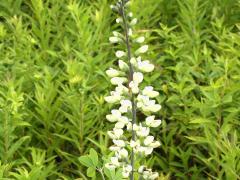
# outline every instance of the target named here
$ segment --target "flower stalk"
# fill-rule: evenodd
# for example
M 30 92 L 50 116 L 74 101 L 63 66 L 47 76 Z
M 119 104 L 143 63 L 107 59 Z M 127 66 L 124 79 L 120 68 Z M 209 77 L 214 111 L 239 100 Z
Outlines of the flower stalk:
M 116 23 L 120 24 L 123 29 L 124 34 L 114 31 L 113 36 L 109 38 L 110 42 L 116 45 L 119 44 L 126 48 L 126 52 L 122 50 L 117 50 L 115 54 L 118 59 L 119 70 L 111 68 L 105 72 L 111 79 L 111 83 L 116 86 L 115 91 L 111 91 L 110 96 L 105 97 L 105 101 L 114 105 L 119 104 L 121 106 L 117 109 L 113 109 L 106 117 L 107 120 L 115 124 L 113 130 L 108 132 L 109 137 L 113 140 L 113 145 L 109 149 L 114 152 L 115 155 L 111 158 L 110 162 L 105 165 L 108 169 L 113 170 L 119 168 L 122 170 L 122 175 L 123 179 L 130 178 L 130 180 L 134 180 L 135 175 L 141 179 L 155 180 L 158 176 L 158 172 L 154 172 L 150 169 L 143 165 L 145 156 L 152 154 L 153 149 L 160 145 L 159 141 L 154 140 L 154 137 L 150 135 L 150 128 L 156 128 L 161 124 L 161 120 L 156 120 L 154 115 L 150 116 L 151 114 L 159 111 L 161 107 L 156 101 L 151 99 L 156 97 L 160 94 L 154 90 L 152 86 L 146 86 L 144 89 L 141 84 L 144 79 L 143 73 L 148 73 L 154 71 L 154 65 L 147 60 L 142 60 L 141 55 L 148 51 L 148 45 L 141 45 L 146 39 L 143 37 L 137 37 L 134 33 L 133 27 L 137 22 L 137 18 L 131 18 L 134 16 L 131 12 L 127 14 L 127 10 L 126 9 L 130 1 L 126 0 L 119 0 L 116 6 L 112 5 L 111 8 L 119 13 L 120 17 L 116 18 Z M 137 120 L 137 109 L 147 116 L 145 121 Z M 124 77 L 128 75 L 128 79 Z M 140 45 L 140 47 L 135 47 Z
M 129 29 L 128 24 L 126 20 L 126 16 L 124 6 L 124 0 L 122 0 L 120 4 L 121 10 L 120 14 L 121 14 L 123 21 L 125 36 L 126 40 L 126 44 L 128 57 L 128 62 L 130 70 L 129 71 L 129 81 L 130 83 L 133 79 L 133 75 L 134 71 L 133 66 L 130 60 L 131 60 L 132 57 L 131 52 L 131 46 L 129 40 Z M 133 129 L 135 123 L 136 125 L 136 112 L 135 97 L 133 93 L 131 92 L 132 110 L 132 140 L 135 141 L 135 131 Z M 130 180 L 133 180 L 134 178 L 134 151 L 132 147 L 131 152 L 131 160 L 132 172 L 130 178 Z

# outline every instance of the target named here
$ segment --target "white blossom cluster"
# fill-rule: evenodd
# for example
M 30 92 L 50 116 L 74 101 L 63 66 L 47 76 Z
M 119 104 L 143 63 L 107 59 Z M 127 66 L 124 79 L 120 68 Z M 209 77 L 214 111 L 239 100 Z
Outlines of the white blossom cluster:
M 160 141 L 155 140 L 154 136 L 150 135 L 150 128 L 156 128 L 161 124 L 161 120 L 157 119 L 153 114 L 159 111 L 162 107 L 152 98 L 156 98 L 159 94 L 152 86 L 147 86 L 143 87 L 142 83 L 144 79 L 144 74 L 152 72 L 154 69 L 154 65 L 150 63 L 150 61 L 142 59 L 141 55 L 148 51 L 148 45 L 143 44 L 145 40 L 144 36 L 137 37 L 133 32 L 133 26 L 137 23 L 137 19 L 133 17 L 133 13 L 129 12 L 126 16 L 126 20 L 128 21 L 128 35 L 131 43 L 139 44 L 141 48 L 137 48 L 128 60 L 128 52 L 121 50 L 117 50 L 115 54 L 118 59 L 118 68 L 111 68 L 106 71 L 106 73 L 111 80 L 111 84 L 115 86 L 115 90 L 110 92 L 109 96 L 105 97 L 105 101 L 114 105 L 116 108 L 111 110 L 111 113 L 106 116 L 107 120 L 115 124 L 113 130 L 107 132 L 114 144 L 109 149 L 114 152 L 114 156 L 110 158 L 110 162 L 105 165 L 108 169 L 112 169 L 121 168 L 123 178 L 128 178 L 133 171 L 133 167 L 131 164 L 131 152 L 133 152 L 136 158 L 143 158 L 151 154 L 152 154 L 154 148 L 160 146 Z M 143 179 L 153 180 L 158 177 L 158 173 L 151 170 L 144 166 L 140 166 L 134 171 L 138 172 Z M 126 37 L 121 33 L 114 31 L 113 36 L 109 38 L 110 42 L 114 44 L 124 44 L 126 41 Z M 137 111 L 143 112 L 146 116 L 145 121 L 133 122 L 134 114 L 133 109 L 135 105 Z M 116 19 L 116 23 L 123 23 L 123 16 Z M 115 9 L 120 8 L 117 6 L 113 6 L 110 8 Z M 135 135 L 134 140 L 132 136 L 133 131 Z M 132 79 L 131 76 L 131 72 L 130 68 L 132 68 Z

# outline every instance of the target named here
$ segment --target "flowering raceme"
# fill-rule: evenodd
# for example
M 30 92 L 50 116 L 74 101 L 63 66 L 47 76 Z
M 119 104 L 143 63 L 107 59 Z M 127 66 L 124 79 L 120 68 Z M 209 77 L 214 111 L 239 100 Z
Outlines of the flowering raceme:
M 134 34 L 134 27 L 137 23 L 137 19 L 133 17 L 133 12 L 126 14 L 126 10 L 131 1 L 119 0 L 117 5 L 110 5 L 113 10 L 118 12 L 120 16 L 115 20 L 124 30 L 124 34 L 114 31 L 113 36 L 109 38 L 110 43 L 119 44 L 120 47 L 126 46 L 126 51 L 122 49 L 117 50 L 115 54 L 118 59 L 118 68 L 110 68 L 105 72 L 110 79 L 111 84 L 115 86 L 115 90 L 111 91 L 110 95 L 105 97 L 105 101 L 113 105 L 115 109 L 111 110 L 111 114 L 106 115 L 106 119 L 112 123 L 115 123 L 113 130 L 108 131 L 108 136 L 112 139 L 113 144 L 109 149 L 114 152 L 114 156 L 111 158 L 109 163 L 105 164 L 105 167 L 111 170 L 118 168 L 122 169 L 122 177 L 127 178 L 134 179 L 135 175 L 134 173 L 138 173 L 139 178 L 153 180 L 158 177 L 158 172 L 152 172 L 152 170 L 141 164 L 145 157 L 152 154 L 154 148 L 156 148 L 161 145 L 150 132 L 150 128 L 156 128 L 161 125 L 161 120 L 155 118 L 152 114 L 158 112 L 162 107 L 153 99 L 160 95 L 151 85 L 143 87 L 144 75 L 153 71 L 155 66 L 148 60 L 142 60 L 141 56 L 148 51 L 149 45 L 143 44 L 146 38 L 142 36 L 139 37 Z M 145 120 L 139 119 L 138 121 L 136 114 L 137 111 L 141 111 L 146 116 Z

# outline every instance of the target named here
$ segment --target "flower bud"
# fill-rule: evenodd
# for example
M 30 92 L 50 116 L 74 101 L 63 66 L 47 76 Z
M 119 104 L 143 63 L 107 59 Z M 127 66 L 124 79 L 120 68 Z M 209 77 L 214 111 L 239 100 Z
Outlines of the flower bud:
M 121 112 L 119 110 L 113 109 L 111 112 L 112 114 L 106 116 L 106 119 L 110 121 L 110 122 L 114 122 L 118 121 L 118 120 L 121 116 Z
M 154 172 L 149 176 L 149 180 L 154 180 L 158 178 L 159 176 L 160 175 L 156 172 Z
M 122 35 L 122 34 L 116 31 L 114 31 L 112 32 L 115 37 L 121 37 Z
M 137 66 L 137 62 L 136 58 L 132 57 L 130 60 L 130 63 L 135 66 Z
M 140 127 L 140 129 L 136 131 L 137 136 L 141 137 L 145 137 L 149 135 L 150 129 L 147 127 Z
M 116 167 L 116 166 L 110 163 L 106 163 L 105 166 L 106 168 L 110 170 L 114 170 Z
M 138 169 L 138 173 L 142 174 L 143 172 L 146 168 L 146 166 L 140 166 Z
M 123 124 L 128 125 L 129 121 L 129 120 L 126 116 L 122 116 L 117 120 L 120 122 L 125 123 Z
M 111 43 L 117 43 L 121 41 L 121 39 L 117 37 L 113 36 L 115 37 L 110 37 L 109 40 Z
M 140 83 L 143 81 L 143 74 L 140 72 L 134 72 L 133 76 L 133 80 L 134 82 L 139 84 Z
M 127 130 L 130 131 L 132 130 L 132 123 L 130 121 L 127 125 Z
M 140 141 L 138 139 L 137 141 L 131 140 L 130 143 L 130 147 L 134 148 L 140 146 Z
M 155 116 L 150 116 L 146 118 L 146 125 L 149 127 L 157 127 L 161 124 L 161 120 L 154 120 Z
M 129 12 L 128 15 L 129 17 L 133 17 L 133 13 L 131 12 Z
M 122 122 L 118 122 L 115 124 L 115 128 L 120 129 L 124 128 L 125 124 Z
M 121 147 L 125 147 L 125 142 L 122 140 L 113 140 L 113 142 L 116 146 Z
M 117 22 L 118 24 L 123 22 L 123 19 L 121 18 L 117 18 L 116 20 L 116 24 Z
M 108 149 L 111 151 L 114 151 L 115 152 L 120 150 L 121 148 L 117 146 L 112 146 Z
M 111 163 L 117 167 L 121 165 L 120 164 L 117 157 L 111 157 Z
M 151 147 L 144 147 L 144 152 L 145 156 L 152 154 L 153 150 L 153 148 Z
M 145 45 L 141 47 L 135 52 L 135 54 L 139 54 L 146 53 L 148 50 L 148 45 Z
M 159 141 L 154 141 L 156 142 L 151 142 L 153 143 L 149 144 L 150 147 L 155 148 L 159 147 L 161 144 Z
M 117 84 L 119 85 L 115 88 L 115 91 L 121 95 L 123 94 L 127 94 L 129 90 L 128 88 L 121 84 Z
M 104 97 L 104 100 L 107 102 L 112 104 L 113 103 L 119 102 L 121 100 L 121 96 L 119 95 L 115 95 L 113 96 L 108 96 Z
M 154 137 L 152 136 L 147 136 L 144 141 L 144 145 L 148 146 L 149 145 L 154 141 Z
M 114 85 L 117 85 L 122 84 L 126 82 L 127 82 L 127 78 L 121 77 L 114 77 L 111 79 L 111 83 Z
M 129 36 L 132 36 L 133 34 L 133 32 L 131 28 L 129 28 L 128 33 Z
M 139 92 L 138 83 L 137 83 L 133 81 L 132 80 L 129 84 L 129 88 L 130 87 L 133 94 L 138 94 Z
M 157 104 L 153 105 L 150 107 L 150 109 L 152 112 L 157 112 L 161 109 L 161 105 Z
M 138 69 L 142 71 L 143 72 L 152 72 L 154 69 L 154 65 L 149 63 L 149 61 L 147 60 L 145 61 L 138 61 L 138 66 L 137 64 Z
M 121 72 L 115 69 L 111 68 L 107 70 L 106 73 L 110 78 L 118 76 L 122 73 Z
M 136 18 L 132 19 L 132 21 L 130 23 L 131 26 L 133 26 L 137 24 L 137 18 Z
M 129 177 L 131 172 L 132 172 L 132 166 L 130 165 L 126 165 L 128 166 L 123 166 L 123 169 L 122 174 L 123 178 L 128 178 Z
M 123 51 L 118 50 L 115 54 L 117 58 L 122 58 L 120 57 L 126 56 L 126 53 Z
M 154 98 L 158 96 L 160 94 L 156 91 L 154 91 L 152 86 L 146 86 L 142 92 L 142 94 L 151 98 Z
M 121 60 L 118 61 L 119 67 L 120 69 L 124 71 L 128 70 L 129 68 L 129 66 L 127 65 L 128 64 Z
M 127 158 L 128 156 L 128 151 L 124 148 L 123 148 L 119 150 L 118 153 L 121 158 Z
M 108 136 L 112 139 L 119 139 L 123 134 L 123 130 L 121 129 L 117 129 L 115 127 L 113 131 L 109 131 L 107 132 Z
M 139 43 L 143 43 L 145 41 L 145 37 L 141 36 L 142 37 L 137 37 L 139 38 L 135 39 L 135 42 Z

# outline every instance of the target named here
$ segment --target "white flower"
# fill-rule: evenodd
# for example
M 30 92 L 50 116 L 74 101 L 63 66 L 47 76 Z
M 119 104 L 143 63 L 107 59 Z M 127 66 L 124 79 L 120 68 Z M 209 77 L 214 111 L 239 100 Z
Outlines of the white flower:
M 143 72 L 152 72 L 154 69 L 154 65 L 149 62 L 148 60 L 142 61 L 138 59 L 137 65 L 138 69 L 142 71 Z
M 135 148 L 140 146 L 140 141 L 138 139 L 137 141 L 131 140 L 130 143 L 130 147 Z
M 149 145 L 154 141 L 154 137 L 152 136 L 147 136 L 144 141 L 144 145 L 148 146 Z
M 138 18 L 136 18 L 132 19 L 132 21 L 130 23 L 131 27 L 132 26 L 136 25 L 138 20 L 136 19 Z
M 122 34 L 116 31 L 113 31 L 113 35 L 116 37 L 121 37 L 122 35 Z
M 144 147 L 144 152 L 145 156 L 147 156 L 151 154 L 152 154 L 153 150 L 153 148 L 151 147 Z
M 123 130 L 119 128 L 114 128 L 113 131 L 108 131 L 108 134 L 111 139 L 119 139 L 123 134 Z
M 133 13 L 131 12 L 129 12 L 128 15 L 129 17 L 133 17 Z
M 161 145 L 159 141 L 154 141 L 156 142 L 151 142 L 153 143 L 149 144 L 150 147 L 155 148 L 159 147 Z
M 133 34 L 133 32 L 131 28 L 129 28 L 128 33 L 129 36 L 132 36 Z
M 128 178 L 129 177 L 131 172 L 132 172 L 132 166 L 130 165 L 125 166 L 124 164 L 122 174 L 123 178 Z
M 130 121 L 127 125 L 127 130 L 130 131 L 132 130 L 132 123 Z
M 122 140 L 115 140 L 114 138 L 113 142 L 116 146 L 121 147 L 125 147 L 125 142 Z
M 132 106 L 132 102 L 129 100 L 121 100 L 120 103 L 121 103 L 121 107 L 119 108 L 120 112 L 125 113 L 129 110 L 131 110 Z
M 150 169 L 146 169 L 148 170 L 143 171 L 143 179 L 152 180 L 156 180 L 154 179 L 158 178 L 159 174 L 156 172 L 152 172 L 152 170 Z
M 122 98 L 121 94 L 117 92 L 113 91 L 111 92 L 111 96 L 108 96 L 104 97 L 105 101 L 109 103 L 114 103 L 119 102 Z
M 144 106 L 143 102 L 137 102 L 137 108 L 142 108 Z
M 148 108 L 153 112 L 157 112 L 161 109 L 161 105 L 157 104 L 153 104 L 155 105 L 152 105 Z
M 156 91 L 154 91 L 152 86 L 146 86 L 142 92 L 142 94 L 151 98 L 154 98 L 158 96 L 160 94 Z
M 140 126 L 139 130 L 136 131 L 137 136 L 141 137 L 145 137 L 149 135 L 150 129 L 148 127 L 144 127 Z
M 129 69 L 129 66 L 127 65 L 128 64 L 121 60 L 118 61 L 119 67 L 120 69 L 125 71 Z
M 115 128 L 120 129 L 124 128 L 125 124 L 125 123 L 119 121 L 119 123 L 118 121 L 115 125 Z
M 118 84 L 118 85 L 115 89 L 116 92 L 122 95 L 123 94 L 127 94 L 129 90 L 128 89 L 128 88 L 121 84 Z
M 145 37 L 141 36 L 142 37 L 139 37 L 134 41 L 138 43 L 143 43 L 145 41 Z
M 137 50 L 136 51 L 135 53 L 138 54 L 146 53 L 148 50 L 148 45 L 144 45 Z
M 114 77 L 111 79 L 111 83 L 114 85 L 117 85 L 122 84 L 126 82 L 127 82 L 127 78 L 123 77 Z
M 142 105 L 142 110 L 145 112 L 154 112 L 154 113 L 160 110 L 161 109 L 161 105 L 157 104 L 155 104 L 155 100 L 150 100 L 146 103 L 144 103 L 143 107 Z
M 159 177 L 159 174 L 157 172 L 153 172 L 149 177 L 150 180 L 154 180 Z
M 111 157 L 111 163 L 117 167 L 121 165 L 120 164 L 117 157 Z
M 121 39 L 115 36 L 114 37 L 110 37 L 109 40 L 111 43 L 117 43 L 121 41 Z
M 108 148 L 111 150 L 109 151 L 118 151 L 122 148 L 117 146 L 112 146 Z
M 110 8 L 113 9 L 118 8 L 114 5 L 110 5 Z
M 116 167 L 116 166 L 110 163 L 106 163 L 105 166 L 106 168 L 110 170 L 114 170 Z
M 124 123 L 126 126 L 128 124 L 130 120 L 125 116 L 121 116 L 118 120 L 120 122 Z
M 146 168 L 146 166 L 143 166 L 143 165 L 139 167 L 138 170 L 138 171 L 141 175 Z
M 118 76 L 122 73 L 121 72 L 115 69 L 111 68 L 107 70 L 106 73 L 110 78 Z
M 133 124 L 133 130 L 136 131 L 140 130 L 140 126 L 136 125 L 138 124 Z
M 148 96 L 140 95 L 140 93 L 137 97 L 138 102 L 142 102 L 144 104 L 149 104 L 150 100 Z
M 129 88 L 130 87 L 133 94 L 138 94 L 139 92 L 139 87 L 138 86 L 139 84 L 133 81 L 132 80 L 129 84 Z
M 118 52 L 117 50 L 115 54 L 117 58 L 120 58 L 126 55 L 127 54 L 123 51 L 118 50 Z
M 137 62 L 136 58 L 132 57 L 130 60 L 130 63 L 135 66 L 137 66 Z
M 121 148 L 123 149 L 120 149 L 117 153 L 120 158 L 127 158 L 128 156 L 128 152 L 125 148 Z
M 117 17 L 116 22 L 119 23 L 123 22 L 123 19 L 122 18 L 118 18 Z
M 118 120 L 121 116 L 121 112 L 118 110 L 114 109 L 110 112 L 113 113 L 108 115 L 107 114 L 106 119 L 111 122 L 115 122 L 118 121 Z
M 155 120 L 155 116 L 150 116 L 146 118 L 146 125 L 149 127 L 157 127 L 161 124 L 161 120 Z
M 134 82 L 139 84 L 140 83 L 143 81 L 143 74 L 140 72 L 134 72 L 133 75 L 133 80 Z

